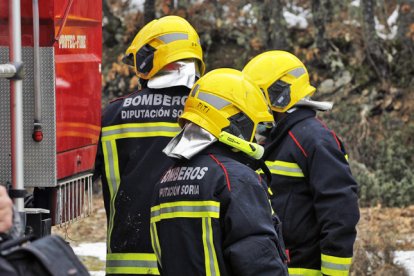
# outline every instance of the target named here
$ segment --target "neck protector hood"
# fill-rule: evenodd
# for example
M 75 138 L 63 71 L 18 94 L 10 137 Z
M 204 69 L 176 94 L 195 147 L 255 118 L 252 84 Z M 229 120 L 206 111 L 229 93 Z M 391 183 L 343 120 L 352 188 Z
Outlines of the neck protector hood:
M 196 62 L 192 60 L 182 60 L 180 61 L 174 62 L 167 65 L 161 70 L 152 78 L 148 81 L 147 86 L 150 88 L 157 89 L 170 87 L 177 86 L 185 86 L 191 89 L 197 79 L 200 75 L 197 69 L 198 67 Z
M 164 149 L 163 152 L 168 156 L 174 158 L 183 159 L 181 158 L 191 159 L 195 155 L 217 141 L 217 139 L 211 134 L 202 128 L 192 123 L 187 123 L 178 135 L 175 136 Z

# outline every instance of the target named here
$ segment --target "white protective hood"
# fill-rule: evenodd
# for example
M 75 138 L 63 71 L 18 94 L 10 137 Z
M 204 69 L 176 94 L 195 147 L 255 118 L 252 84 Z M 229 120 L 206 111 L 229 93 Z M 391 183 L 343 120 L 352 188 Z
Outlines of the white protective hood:
M 312 109 L 322 111 L 327 111 L 332 110 L 333 106 L 333 102 L 319 101 L 315 101 L 310 99 L 309 97 L 305 97 L 298 101 L 294 106 L 296 107 L 300 106 L 312 108 Z
M 182 159 L 183 158 L 190 159 L 196 154 L 200 152 L 218 140 L 212 135 L 212 134 L 195 124 L 191 123 L 187 123 L 181 131 L 181 132 L 174 137 L 164 149 L 163 152 L 168 156 L 174 158 Z
M 174 62 L 167 65 L 148 81 L 147 86 L 150 88 L 157 89 L 170 87 L 177 86 L 185 86 L 191 89 L 194 84 L 199 76 L 200 76 L 197 63 L 193 60 L 183 60 Z

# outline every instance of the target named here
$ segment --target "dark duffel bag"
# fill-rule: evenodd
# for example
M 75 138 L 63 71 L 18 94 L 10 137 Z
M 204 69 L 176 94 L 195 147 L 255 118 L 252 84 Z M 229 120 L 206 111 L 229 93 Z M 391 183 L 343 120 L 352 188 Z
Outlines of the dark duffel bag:
M 62 276 L 75 275 L 77 276 L 90 275 L 73 251 L 71 247 L 60 237 L 56 235 L 50 235 L 39 239 L 35 239 L 26 237 L 14 240 L 9 240 L 0 244 L 0 276 L 46 276 Z

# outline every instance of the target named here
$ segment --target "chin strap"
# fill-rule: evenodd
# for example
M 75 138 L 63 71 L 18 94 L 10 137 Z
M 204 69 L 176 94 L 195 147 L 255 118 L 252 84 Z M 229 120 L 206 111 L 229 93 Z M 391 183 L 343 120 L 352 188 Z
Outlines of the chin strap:
M 260 174 L 261 178 L 265 181 L 262 181 L 263 188 L 267 190 L 269 195 L 272 195 L 270 188 L 272 177 L 271 173 L 269 169 L 266 165 L 264 160 L 262 159 L 257 160 L 250 158 L 249 159 L 249 160 L 246 164 L 252 169 L 255 171 L 260 171 Z

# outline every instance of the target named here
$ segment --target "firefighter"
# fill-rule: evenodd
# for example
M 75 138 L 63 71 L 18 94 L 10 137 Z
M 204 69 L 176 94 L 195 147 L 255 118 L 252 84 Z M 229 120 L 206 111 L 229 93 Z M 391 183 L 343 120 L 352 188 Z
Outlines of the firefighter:
M 173 162 L 161 152 L 167 144 L 180 130 L 177 120 L 183 109 L 185 101 L 193 84 L 205 70 L 198 34 L 186 20 L 177 16 L 166 16 L 148 23 L 138 33 L 127 50 L 124 62 L 134 67 L 143 87 L 141 90 L 111 102 L 103 112 L 101 135 L 96 161 L 96 176 L 102 175 L 104 201 L 107 217 L 107 244 L 106 271 L 107 275 L 158 275 L 157 262 L 150 243 L 150 201 L 154 185 L 164 171 Z
M 287 268 L 280 255 L 283 254 L 272 220 L 271 207 L 268 201 L 265 186 L 261 182 L 259 174 L 245 165 L 253 158 L 259 159 L 263 153 L 263 148 L 252 142 L 258 124 L 264 122 L 272 122 L 273 118 L 260 90 L 252 81 L 245 78 L 242 72 L 234 69 L 216 69 L 207 74 L 196 83 L 190 94 L 178 123 L 184 128 L 164 149 L 165 153 L 176 160 L 175 164 L 167 170 L 155 186 L 151 210 L 151 232 L 152 244 L 158 260 L 161 274 L 186 276 L 201 275 L 259 275 L 263 276 L 287 275 Z
M 280 217 L 283 224 L 283 235 L 290 260 L 288 264 L 290 274 L 311 276 L 322 275 L 348 275 L 353 255 L 353 246 L 356 236 L 356 225 L 359 219 L 359 213 L 357 193 L 357 184 L 351 173 L 343 143 L 334 132 L 321 121 L 316 118 L 316 111 L 326 111 L 332 108 L 332 103 L 313 101 L 310 97 L 316 90 L 310 85 L 308 72 L 303 63 L 293 54 L 283 51 L 268 51 L 252 59 L 243 70 L 262 90 L 273 111 L 275 122 L 274 128 L 270 129 L 263 157 L 272 174 L 270 187 L 272 208 Z

